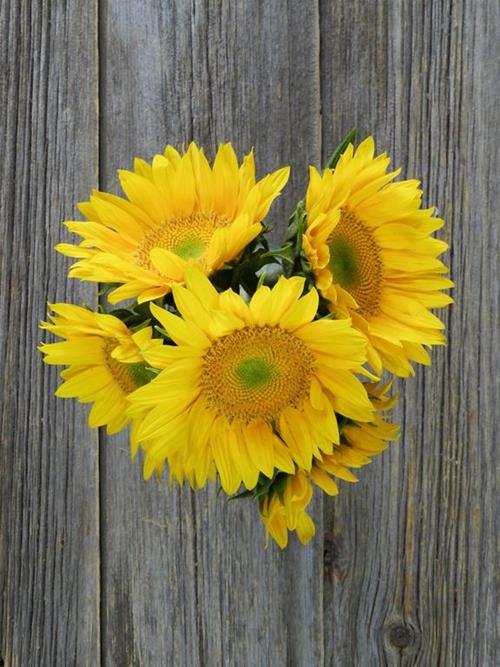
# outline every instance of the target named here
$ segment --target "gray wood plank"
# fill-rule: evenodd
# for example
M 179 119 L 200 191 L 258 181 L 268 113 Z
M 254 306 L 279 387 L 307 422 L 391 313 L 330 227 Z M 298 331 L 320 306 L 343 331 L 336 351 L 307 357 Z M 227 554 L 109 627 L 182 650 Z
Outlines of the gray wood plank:
M 129 461 L 126 438 L 107 441 L 103 455 L 103 601 L 106 614 L 103 641 L 106 665 L 266 666 L 323 664 L 321 500 L 316 504 L 319 538 L 307 549 L 293 543 L 284 556 L 274 546 L 265 552 L 263 532 L 254 507 L 248 502 L 228 503 L 211 489 L 194 495 L 187 489 L 170 491 L 166 481 L 143 483 L 140 468 Z M 117 192 L 116 167 L 129 167 L 135 154 L 149 159 L 168 142 L 179 145 L 192 139 L 202 142 L 213 156 L 218 141 L 233 140 L 240 154 L 254 145 L 261 174 L 290 161 L 296 170 L 290 187 L 274 210 L 273 218 L 278 230 L 283 230 L 286 215 L 305 182 L 308 161 L 320 161 L 318 16 L 314 4 L 288 6 L 283 2 L 152 2 L 141 6 L 131 1 L 106 0 L 103 4 L 102 49 L 102 185 Z
M 87 429 L 85 412 L 69 401 L 56 400 L 53 395 L 57 385 L 56 370 L 43 367 L 36 347 L 42 336 L 37 324 L 45 314 L 47 300 L 94 301 L 95 290 L 66 281 L 67 262 L 51 249 L 63 236 L 62 220 L 74 216 L 74 203 L 83 197 L 97 177 L 97 2 L 74 0 L 70 3 L 32 2 L 3 2 L 0 7 L 1 45 L 0 218 L 2 225 L 0 285 L 0 365 L 2 369 L 0 445 L 0 664 L 10 667 L 77 665 L 83 667 L 99 664 L 99 585 L 97 437 Z
M 433 353 L 433 368 L 419 370 L 416 379 L 397 383 L 402 402 L 398 414 L 404 428 L 401 441 L 361 474 L 362 484 L 345 490 L 333 503 L 325 503 L 325 527 L 331 532 L 326 544 L 330 564 L 325 575 L 325 664 L 330 666 L 369 665 L 431 665 L 492 667 L 500 664 L 499 639 L 496 628 L 498 548 L 498 492 L 499 470 L 494 450 L 498 442 L 499 365 L 494 351 L 499 348 L 498 285 L 499 236 L 496 214 L 500 204 L 498 177 L 499 108 L 498 103 L 500 15 L 498 3 L 437 0 L 430 2 L 330 2 L 320 2 L 324 158 L 328 153 L 331 139 L 356 124 L 363 135 L 375 132 L 380 149 L 387 149 L 407 175 L 423 179 L 427 203 L 437 205 L 449 223 L 440 236 L 452 243 L 448 258 L 456 285 L 456 303 L 445 317 L 449 328 L 449 346 Z
M 294 544 L 283 555 L 274 547 L 264 552 L 262 532 L 252 505 L 227 504 L 213 492 L 169 491 L 166 482 L 142 482 L 140 468 L 129 461 L 126 437 L 105 440 L 101 455 L 103 656 L 105 665 L 495 665 L 499 663 L 495 579 L 498 560 L 498 471 L 493 452 L 498 428 L 498 271 L 499 239 L 492 213 L 499 209 L 498 156 L 499 5 L 492 0 L 376 3 L 320 1 L 319 17 L 315 3 L 153 2 L 141 7 L 130 1 L 101 1 L 102 130 L 101 135 L 102 185 L 117 192 L 116 167 L 129 166 L 135 154 L 148 158 L 166 142 L 202 141 L 212 153 L 218 141 L 233 139 L 240 153 L 254 144 L 261 173 L 289 161 L 297 172 L 273 214 L 278 236 L 286 214 L 306 180 L 305 166 L 321 161 L 319 63 L 321 67 L 323 159 L 340 136 L 355 123 L 364 134 L 371 131 L 408 174 L 423 178 L 428 204 L 437 204 L 450 223 L 441 236 L 452 242 L 450 256 L 457 303 L 446 316 L 450 329 L 449 348 L 434 353 L 434 366 L 399 386 L 404 434 L 399 444 L 362 473 L 362 486 L 344 486 L 338 499 L 314 503 L 319 536 L 307 549 Z M 46 299 L 95 302 L 95 289 L 66 281 L 67 262 L 50 249 L 64 235 L 60 223 L 97 182 L 97 3 L 74 0 L 68 3 L 4 3 L 0 10 L 4 39 L 1 49 L 2 141 L 0 216 L 3 226 L 0 285 L 2 390 L 0 460 L 0 660 L 7 665 L 99 665 L 99 477 L 96 435 L 87 430 L 85 410 L 71 402 L 53 399 L 57 371 L 42 367 L 35 346 Z M 323 569 L 323 504 L 326 535 Z

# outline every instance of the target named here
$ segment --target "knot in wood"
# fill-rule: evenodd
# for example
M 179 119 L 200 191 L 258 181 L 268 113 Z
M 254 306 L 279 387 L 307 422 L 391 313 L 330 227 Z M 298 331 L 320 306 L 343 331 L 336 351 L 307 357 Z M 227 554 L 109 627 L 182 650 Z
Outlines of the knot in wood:
M 389 633 L 389 640 L 392 645 L 397 648 L 402 649 L 406 648 L 413 643 L 414 639 L 414 633 L 412 629 L 408 626 L 402 625 L 395 625 L 390 628 Z

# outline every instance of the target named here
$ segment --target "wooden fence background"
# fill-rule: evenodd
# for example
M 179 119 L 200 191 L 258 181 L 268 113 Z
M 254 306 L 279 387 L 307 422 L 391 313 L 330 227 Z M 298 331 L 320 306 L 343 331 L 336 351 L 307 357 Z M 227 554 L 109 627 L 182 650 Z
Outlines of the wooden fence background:
M 0 664 L 8 667 L 69 666 L 330 667 L 396 665 L 494 667 L 500 664 L 496 614 L 498 571 L 499 320 L 500 6 L 496 0 L 86 0 L 3 0 L 1 7 L 1 103 L 0 166 L 2 245 L 0 302 L 2 391 L 0 460 L 1 502 L 0 583 Z M 37 323 L 44 316 L 46 300 L 97 301 L 94 287 L 65 280 L 68 262 L 51 249 L 66 234 L 60 222 L 75 215 L 74 206 L 96 186 L 118 192 L 116 168 L 130 166 L 135 155 L 149 159 L 166 144 L 199 140 L 212 154 L 219 141 L 232 139 L 240 153 L 254 145 L 261 172 L 289 163 L 294 168 L 291 183 L 274 209 L 273 219 L 279 227 L 305 187 L 308 163 L 321 165 L 339 138 L 355 124 L 363 135 L 374 132 L 379 149 L 388 150 L 407 175 L 422 178 L 428 204 L 436 204 L 449 223 L 440 236 L 451 242 L 450 260 L 456 303 L 446 315 L 450 345 L 433 353 L 434 365 L 398 387 L 401 397 L 398 417 L 403 426 L 402 440 L 362 473 L 359 486 L 344 484 L 339 498 L 314 501 L 318 537 L 306 548 L 294 543 L 283 554 L 274 546 L 265 551 L 262 529 L 251 503 L 227 503 L 212 492 L 169 491 L 165 483 L 142 482 L 140 467 L 129 460 L 126 436 L 111 439 L 87 429 L 85 407 L 53 398 L 58 373 L 40 364 Z

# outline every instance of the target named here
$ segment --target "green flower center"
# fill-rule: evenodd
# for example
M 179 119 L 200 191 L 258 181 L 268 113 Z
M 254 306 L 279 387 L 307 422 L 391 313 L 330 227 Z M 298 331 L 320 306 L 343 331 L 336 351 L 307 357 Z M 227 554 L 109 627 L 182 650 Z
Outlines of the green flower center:
M 181 243 L 173 249 L 173 252 L 180 257 L 186 260 L 189 259 L 197 259 L 203 254 L 205 250 L 205 246 L 203 242 L 199 239 L 194 238 Z
M 140 362 L 130 364 L 121 362 L 115 359 L 111 354 L 116 345 L 117 340 L 109 340 L 104 342 L 103 350 L 105 362 L 109 373 L 125 395 L 129 394 L 136 389 L 141 386 L 148 383 L 154 376 L 145 364 Z
M 254 357 L 243 360 L 235 369 L 235 373 L 243 388 L 250 390 L 265 385 L 273 379 L 276 374 L 276 370 L 270 362 L 263 358 Z
M 342 208 L 340 220 L 327 241 L 330 254 L 329 267 L 332 274 L 334 283 L 338 284 L 352 295 L 358 304 L 358 312 L 365 316 L 374 316 L 378 314 L 383 282 L 383 266 L 379 248 L 373 236 L 372 230 L 352 213 Z
M 343 288 L 347 290 L 358 282 L 359 276 L 359 257 L 354 246 L 349 241 L 346 237 L 340 236 L 331 240 L 329 245 L 330 253 L 330 257 L 329 268 L 333 275 L 335 282 L 339 283 Z

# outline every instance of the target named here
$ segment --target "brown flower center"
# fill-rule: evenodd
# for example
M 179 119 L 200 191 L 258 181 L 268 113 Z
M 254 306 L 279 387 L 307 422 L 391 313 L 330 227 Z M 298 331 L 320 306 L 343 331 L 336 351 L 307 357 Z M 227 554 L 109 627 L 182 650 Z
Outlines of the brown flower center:
M 216 230 L 228 226 L 231 222 L 226 216 L 211 212 L 198 212 L 176 217 L 159 224 L 149 231 L 139 244 L 134 253 L 135 262 L 143 268 L 155 271 L 150 259 L 150 251 L 154 248 L 162 248 L 170 251 L 184 259 L 193 259 L 198 261 L 201 265 L 205 266 L 205 253 Z
M 131 364 L 120 362 L 111 356 L 111 353 L 117 344 L 117 340 L 105 340 L 103 350 L 106 368 L 125 395 L 129 394 L 147 381 L 144 376 L 144 372 L 145 364 L 137 363 Z

